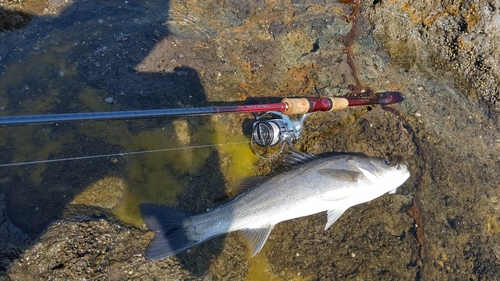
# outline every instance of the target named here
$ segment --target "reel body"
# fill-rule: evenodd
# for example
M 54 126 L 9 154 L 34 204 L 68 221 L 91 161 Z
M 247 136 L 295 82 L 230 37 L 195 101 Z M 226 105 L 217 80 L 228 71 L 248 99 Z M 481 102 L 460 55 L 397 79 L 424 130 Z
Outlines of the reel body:
M 287 144 L 292 145 L 294 141 L 300 138 L 300 135 L 303 128 L 303 123 L 305 119 L 309 114 L 304 114 L 297 120 L 292 120 L 289 116 L 277 111 L 269 111 L 256 117 L 253 124 L 252 139 L 252 143 L 256 142 L 259 146 L 266 147 L 273 146 L 283 144 L 281 145 Z

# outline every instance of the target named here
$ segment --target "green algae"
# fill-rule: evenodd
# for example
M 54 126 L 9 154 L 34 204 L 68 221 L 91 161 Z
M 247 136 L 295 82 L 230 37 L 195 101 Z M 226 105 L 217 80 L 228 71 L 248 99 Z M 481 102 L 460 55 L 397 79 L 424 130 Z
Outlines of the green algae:
M 127 163 L 126 183 L 122 200 L 113 208 L 113 213 L 120 219 L 127 223 L 137 226 L 142 226 L 142 221 L 137 207 L 140 203 L 147 202 L 170 205 L 174 205 L 177 201 L 177 197 L 184 188 L 188 177 L 195 175 L 207 162 L 209 155 L 216 149 L 222 159 L 220 168 L 227 181 L 234 183 L 243 178 L 253 175 L 255 162 L 259 159 L 253 154 L 247 139 L 243 134 L 230 131 L 231 126 L 219 121 L 216 116 L 204 124 L 197 124 L 192 120 L 181 118 L 177 119 L 160 129 L 146 130 L 137 134 L 129 131 L 125 122 L 116 122 L 115 126 L 111 127 L 104 122 L 87 123 L 81 126 L 82 132 L 88 135 L 94 136 L 98 135 L 102 137 L 108 142 L 119 145 L 127 152 L 152 152 L 129 156 Z M 108 196 L 104 192 L 102 196 Z

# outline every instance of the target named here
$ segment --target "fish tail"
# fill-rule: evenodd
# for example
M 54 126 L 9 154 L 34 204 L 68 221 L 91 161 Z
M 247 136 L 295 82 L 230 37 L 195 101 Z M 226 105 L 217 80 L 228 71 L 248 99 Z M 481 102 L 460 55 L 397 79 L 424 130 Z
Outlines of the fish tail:
M 155 236 L 150 242 L 146 250 L 146 259 L 157 260 L 167 258 L 183 251 L 199 243 L 188 238 L 183 222 L 192 215 L 185 212 L 168 207 L 155 204 L 145 203 L 138 205 L 143 219 L 149 229 L 155 232 Z

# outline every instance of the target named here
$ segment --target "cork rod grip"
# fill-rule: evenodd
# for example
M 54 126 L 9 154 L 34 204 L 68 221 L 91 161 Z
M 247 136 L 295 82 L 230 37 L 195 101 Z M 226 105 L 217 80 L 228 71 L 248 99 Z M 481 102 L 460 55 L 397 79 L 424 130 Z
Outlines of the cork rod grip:
M 349 102 L 346 98 L 338 97 L 335 97 L 331 98 L 327 98 L 330 99 L 332 104 L 332 108 L 329 111 L 339 110 L 347 108 L 349 106 Z
M 349 103 L 347 99 L 339 97 L 328 98 L 325 97 L 321 98 L 284 98 L 281 102 L 287 104 L 287 109 L 281 112 L 287 115 L 296 114 L 303 114 L 311 112 L 320 111 L 331 111 L 343 109 L 348 107 Z

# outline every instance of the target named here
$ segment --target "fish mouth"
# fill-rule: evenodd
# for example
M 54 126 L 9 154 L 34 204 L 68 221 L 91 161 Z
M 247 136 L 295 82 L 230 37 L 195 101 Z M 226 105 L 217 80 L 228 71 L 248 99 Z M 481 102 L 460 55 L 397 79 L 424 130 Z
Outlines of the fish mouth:
M 408 165 L 406 164 L 397 164 L 396 166 L 396 170 L 401 171 L 407 171 L 408 169 Z
M 408 169 L 408 165 L 406 164 L 397 164 L 396 166 L 396 170 L 397 172 L 403 174 L 401 175 L 405 175 L 406 179 L 410 176 L 410 173 Z
M 399 163 L 396 165 L 398 170 L 402 168 L 406 168 L 406 170 L 409 166 L 408 162 L 405 161 L 404 163 Z

